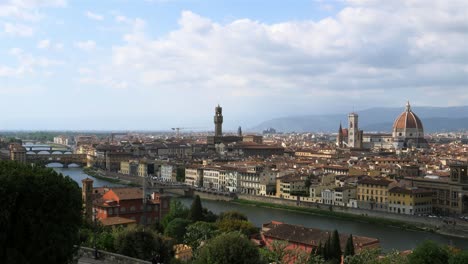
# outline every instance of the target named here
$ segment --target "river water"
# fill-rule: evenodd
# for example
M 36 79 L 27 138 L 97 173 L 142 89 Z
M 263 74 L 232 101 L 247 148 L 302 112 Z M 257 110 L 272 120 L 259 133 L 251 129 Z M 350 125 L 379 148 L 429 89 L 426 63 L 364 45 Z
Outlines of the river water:
M 468 239 L 457 238 L 431 233 L 405 230 L 394 227 L 379 225 L 375 225 L 347 220 L 343 220 L 325 216 L 316 216 L 304 213 L 287 211 L 278 209 L 264 208 L 245 205 L 234 204 L 228 202 L 203 200 L 203 206 L 217 214 L 221 212 L 233 210 L 238 211 L 246 215 L 253 224 L 258 227 L 272 220 L 281 221 L 286 223 L 328 230 L 336 229 L 340 232 L 345 233 L 350 233 L 354 235 L 373 237 L 379 239 L 382 249 L 388 251 L 392 249 L 402 250 L 411 249 L 425 240 L 431 240 L 465 249 L 468 249 Z M 102 180 L 96 179 L 84 173 L 81 168 L 53 168 L 58 172 L 71 177 L 81 185 L 81 180 L 87 177 L 91 178 L 95 180 L 94 187 L 111 186 L 118 186 L 118 184 L 113 184 Z M 193 199 L 189 198 L 180 198 L 183 204 L 189 207 Z
M 103 180 L 98 179 L 84 173 L 82 168 L 69 168 L 53 167 L 54 170 L 65 175 L 70 177 L 78 183 L 81 188 L 82 184 L 82 180 L 88 177 L 89 178 L 93 179 L 93 186 L 96 187 L 100 187 L 107 186 L 111 187 L 122 186 L 122 185 L 105 181 Z

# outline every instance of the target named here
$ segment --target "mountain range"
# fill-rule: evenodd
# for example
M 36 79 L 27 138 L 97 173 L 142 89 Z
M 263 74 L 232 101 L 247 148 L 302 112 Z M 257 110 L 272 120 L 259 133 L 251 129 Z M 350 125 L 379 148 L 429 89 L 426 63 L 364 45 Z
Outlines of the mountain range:
M 277 118 L 265 121 L 254 127 L 250 130 L 257 131 L 262 131 L 269 128 L 273 128 L 280 132 L 334 132 L 338 131 L 339 124 L 342 123 L 343 128 L 347 128 L 347 113 L 341 114 L 317 115 L 294 116 Z M 427 133 L 468 130 L 468 106 L 458 106 L 456 107 L 412 107 L 412 111 L 420 118 Z M 359 126 L 366 132 L 391 132 L 395 120 L 405 109 L 404 108 L 372 108 L 356 112 L 359 116 Z

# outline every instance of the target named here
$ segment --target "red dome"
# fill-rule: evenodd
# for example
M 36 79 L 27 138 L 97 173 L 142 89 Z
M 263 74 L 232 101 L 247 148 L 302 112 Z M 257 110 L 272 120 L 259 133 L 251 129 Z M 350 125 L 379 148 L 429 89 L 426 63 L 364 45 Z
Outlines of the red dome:
M 423 126 L 421 121 L 417 115 L 413 113 L 410 106 L 408 101 L 406 108 L 406 111 L 401 114 L 395 121 L 393 127 L 394 130 L 399 129 L 412 129 L 410 128 L 419 129 L 423 129 Z

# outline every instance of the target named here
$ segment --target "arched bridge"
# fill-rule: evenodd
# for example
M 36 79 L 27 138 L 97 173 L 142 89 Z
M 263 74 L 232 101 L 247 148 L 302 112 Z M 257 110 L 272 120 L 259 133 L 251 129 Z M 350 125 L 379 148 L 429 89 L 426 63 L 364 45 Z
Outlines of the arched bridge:
M 85 154 L 42 154 L 44 155 L 38 154 L 26 154 L 26 158 L 27 162 L 46 165 L 52 163 L 59 163 L 66 167 L 71 164 L 76 164 L 82 166 L 82 167 L 87 166 L 88 162 L 87 155 Z
M 41 155 L 56 154 L 72 154 L 72 150 L 66 146 L 60 147 L 51 146 L 47 145 L 23 145 L 23 146 L 26 150 L 27 154 L 37 154 Z

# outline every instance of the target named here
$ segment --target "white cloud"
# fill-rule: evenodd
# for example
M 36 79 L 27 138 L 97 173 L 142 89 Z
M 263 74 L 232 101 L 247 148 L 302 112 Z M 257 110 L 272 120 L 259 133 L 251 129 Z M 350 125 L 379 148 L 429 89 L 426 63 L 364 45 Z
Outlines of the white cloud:
M 100 21 L 104 20 L 104 16 L 96 13 L 90 12 L 92 11 L 88 11 L 84 14 L 90 19 Z
M 159 97 L 183 95 L 192 98 L 204 94 L 199 100 L 228 102 L 233 105 L 253 97 L 250 107 L 260 104 L 271 111 L 282 111 L 277 106 L 290 102 L 288 106 L 301 105 L 327 106 L 330 111 L 340 100 L 340 106 L 349 108 L 353 105 L 394 105 L 396 101 L 417 98 L 421 104 L 441 105 L 454 93 L 467 86 L 466 75 L 468 52 L 465 46 L 468 39 L 468 6 L 463 6 L 463 1 L 434 1 L 429 4 L 425 0 L 396 1 L 353 1 L 335 15 L 318 20 L 288 21 L 270 24 L 248 19 L 240 19 L 225 23 L 219 23 L 189 11 L 182 12 L 177 29 L 155 39 L 148 33 L 145 21 L 116 15 L 115 21 L 132 25 L 130 31 L 122 36 L 124 43 L 112 47 L 112 62 L 104 61 L 112 66 L 96 68 L 90 79 L 113 80 L 133 85 L 128 88 L 145 89 L 148 94 Z M 447 97 L 426 95 L 425 91 L 431 87 L 443 88 Z M 102 80 L 101 85 L 117 86 Z
M 4 26 L 4 32 L 9 35 L 24 37 L 29 37 L 33 35 L 34 33 L 34 31 L 32 27 L 22 24 L 5 23 Z
M 63 43 L 59 42 L 54 42 L 49 39 L 42 39 L 44 40 L 40 40 L 37 44 L 37 48 L 39 49 L 50 50 L 54 50 L 58 51 L 63 49 L 64 45 Z
M 51 45 L 51 41 L 48 39 L 43 39 L 45 40 L 40 40 L 37 45 L 38 48 L 41 49 L 46 49 L 50 48 Z
M 87 40 L 85 41 L 75 42 L 75 46 L 80 49 L 86 51 L 91 51 L 95 49 L 96 48 L 96 44 L 95 41 L 91 40 Z
M 4 17 L 17 18 L 24 20 L 31 21 L 36 21 L 44 17 L 38 10 L 39 8 L 48 7 L 63 7 L 67 5 L 67 1 L 63 0 L 0 0 L 0 17 Z
M 30 54 L 19 48 L 11 48 L 8 53 L 17 60 L 17 65 L 13 66 L 1 65 L 0 63 L 0 77 L 22 77 L 26 75 L 39 74 L 43 76 L 50 76 L 52 72 L 50 68 L 64 64 L 62 63 L 64 62 L 41 56 L 37 56 Z

